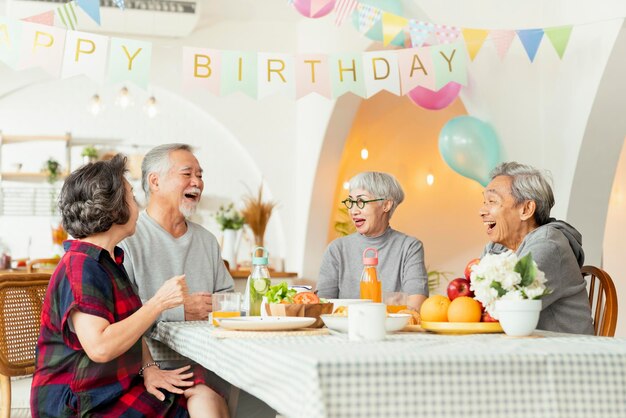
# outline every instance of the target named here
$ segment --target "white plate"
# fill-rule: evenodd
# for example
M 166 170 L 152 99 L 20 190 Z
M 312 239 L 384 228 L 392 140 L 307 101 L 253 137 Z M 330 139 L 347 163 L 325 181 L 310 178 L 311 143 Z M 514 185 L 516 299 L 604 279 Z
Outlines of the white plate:
M 228 329 L 239 330 L 267 331 L 272 330 L 288 330 L 302 328 L 312 325 L 315 322 L 316 318 L 300 317 L 286 317 L 280 316 L 262 317 L 258 317 L 223 318 L 222 319 L 216 318 L 222 328 Z
M 328 328 L 340 332 L 347 333 L 349 328 L 348 323 L 348 316 L 321 315 L 320 317 Z M 406 314 L 389 314 L 386 319 L 385 326 L 387 332 L 394 332 L 403 329 L 408 323 L 410 315 Z

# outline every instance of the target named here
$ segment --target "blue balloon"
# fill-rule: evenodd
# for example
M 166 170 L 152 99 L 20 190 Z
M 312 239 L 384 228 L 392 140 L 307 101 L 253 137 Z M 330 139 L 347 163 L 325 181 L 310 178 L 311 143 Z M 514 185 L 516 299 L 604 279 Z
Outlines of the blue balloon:
M 460 116 L 452 119 L 445 124 L 439 135 L 439 150 L 445 162 L 455 171 L 465 177 L 478 181 L 481 185 L 485 186 L 490 182 L 489 173 L 500 161 L 500 148 L 498 138 L 492 127 L 488 124 L 472 116 Z

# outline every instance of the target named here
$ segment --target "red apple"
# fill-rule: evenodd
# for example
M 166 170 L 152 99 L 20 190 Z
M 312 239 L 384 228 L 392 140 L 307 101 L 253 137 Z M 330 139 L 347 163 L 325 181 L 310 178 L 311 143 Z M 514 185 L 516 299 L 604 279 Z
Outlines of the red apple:
M 465 278 L 456 278 L 450 282 L 447 288 L 447 293 L 448 297 L 451 301 L 460 296 L 465 296 L 473 298 L 474 294 L 470 289 L 470 281 Z
M 499 322 L 499 321 L 491 316 L 487 311 L 483 311 L 481 319 L 481 322 Z
M 480 258 L 475 258 L 471 260 L 470 260 L 466 266 L 464 271 L 464 275 L 467 280 L 470 280 L 471 272 L 471 267 L 474 265 L 479 263 L 480 262 Z

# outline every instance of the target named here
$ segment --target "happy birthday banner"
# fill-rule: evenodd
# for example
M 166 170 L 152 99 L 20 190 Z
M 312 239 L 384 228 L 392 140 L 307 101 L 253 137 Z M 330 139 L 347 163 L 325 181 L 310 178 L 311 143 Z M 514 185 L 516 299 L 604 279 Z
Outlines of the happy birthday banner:
M 239 91 L 253 98 L 261 98 L 274 94 L 283 94 L 297 99 L 314 92 L 329 98 L 337 98 L 349 91 L 366 99 L 383 90 L 402 96 L 419 85 L 436 91 L 451 82 L 467 85 L 467 53 L 464 42 L 457 42 L 433 46 L 406 49 L 337 54 L 286 54 L 263 52 L 250 52 L 184 47 L 182 54 L 182 85 L 185 90 L 195 91 L 202 90 L 223 96 Z M 83 74 L 97 82 L 123 83 L 131 82 L 145 89 L 149 84 L 153 43 L 121 38 L 115 38 L 29 22 L 0 17 L 0 61 L 17 70 L 40 67 L 54 77 L 67 78 Z

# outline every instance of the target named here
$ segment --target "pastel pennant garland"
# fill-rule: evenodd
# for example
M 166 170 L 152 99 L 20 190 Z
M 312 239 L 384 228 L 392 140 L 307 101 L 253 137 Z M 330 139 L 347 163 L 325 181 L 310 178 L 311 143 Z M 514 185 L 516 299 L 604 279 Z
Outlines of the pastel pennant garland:
M 61 24 L 67 29 L 72 31 L 77 29 L 78 23 L 78 19 L 74 7 L 75 1 L 71 1 L 64 4 L 56 9 L 56 13 Z
M 108 78 L 111 83 L 120 83 L 129 81 L 144 89 L 147 87 L 149 80 L 151 59 L 152 43 L 142 41 L 119 38 L 110 38 L 109 69 Z
M 319 11 L 327 6 L 331 2 L 335 0 L 310 0 L 310 12 L 311 16 L 316 16 Z
M 40 14 L 20 19 L 27 22 L 35 23 L 50 26 L 54 26 L 54 10 L 52 10 Z
M 370 39 L 378 41 L 383 41 L 383 24 L 382 19 L 380 19 L 364 34 Z
M 18 63 L 20 55 L 21 31 L 22 26 L 20 22 L 0 16 L 0 60 L 15 70 L 18 66 Z
M 391 43 L 397 38 L 401 35 L 402 43 L 404 42 L 404 27 L 408 25 L 408 20 L 404 18 L 387 12 L 383 12 L 382 17 L 383 40 L 385 47 Z
M 293 56 L 288 54 L 266 53 L 257 53 L 257 60 L 258 75 L 257 86 L 258 90 L 257 98 L 260 99 L 275 94 L 282 94 L 289 98 L 295 98 L 295 80 Z
M 329 56 L 329 63 L 331 78 L 333 97 L 338 97 L 348 92 L 351 92 L 363 98 L 367 97 L 363 78 L 362 63 L 362 58 L 361 54 L 353 53 L 346 53 L 344 54 L 337 54 Z
M 40 67 L 54 77 L 59 77 L 63 60 L 65 43 L 66 31 L 60 28 L 28 22 L 22 23 L 21 52 L 18 68 L 22 69 L 36 67 Z
M 109 38 L 105 36 L 75 31 L 68 31 L 66 37 L 66 46 L 63 62 L 62 78 L 66 78 L 83 74 L 97 82 L 102 83 L 105 79 L 105 75 Z
M 182 69 L 183 73 L 183 90 L 186 92 L 199 92 L 208 91 L 217 96 L 220 94 L 221 68 L 221 51 L 205 48 L 183 47 L 183 65 Z
M 435 30 L 435 25 L 429 22 L 425 22 L 414 20 L 409 20 L 409 31 L 411 39 L 411 43 L 413 47 L 418 47 L 422 46 L 425 42 Z
M 560 58 L 562 59 L 564 53 L 569 41 L 573 27 L 571 25 L 567 26 L 557 27 L 544 29 L 545 34 L 550 41 Z
M 531 62 L 533 62 L 540 44 L 543 37 L 544 33 L 543 29 L 528 29 L 524 30 L 518 30 L 517 33 L 520 40 Z
M 496 51 L 501 60 L 503 59 L 507 53 L 515 37 L 515 31 L 511 30 L 491 30 L 489 37 L 496 49 Z
M 393 51 L 377 51 L 373 52 L 367 52 L 363 54 L 363 73 L 365 80 L 366 94 L 368 98 L 383 90 L 386 90 L 397 95 L 401 95 L 398 61 L 397 54 Z
M 458 27 L 442 25 L 435 25 L 435 35 L 440 44 L 446 44 L 455 42 L 461 33 Z
M 465 70 L 467 65 L 466 61 L 467 53 L 464 41 L 451 44 L 443 44 L 430 47 L 433 62 L 436 75 L 435 82 L 435 90 L 437 91 L 450 82 L 453 81 L 463 85 L 467 85 L 467 71 Z
M 475 29 L 463 29 L 462 32 L 471 61 L 473 61 L 477 54 L 480 50 L 483 44 L 489 33 L 489 30 Z
M 87 15 L 99 25 L 101 24 L 100 13 L 100 0 L 75 0 L 77 6 L 83 10 Z
M 327 98 L 331 99 L 331 84 L 329 75 L 328 56 L 324 54 L 304 54 L 296 56 L 296 100 L 311 93 L 316 93 Z
M 252 52 L 232 51 L 222 51 L 222 72 L 221 95 L 228 95 L 235 92 L 241 92 L 253 98 L 257 98 L 257 54 Z
M 402 49 L 398 51 L 398 63 L 400 71 L 401 87 L 401 91 L 402 95 L 406 95 L 411 90 L 418 86 L 422 86 L 431 90 L 435 90 L 435 74 L 433 66 L 433 59 L 428 47 L 419 47 L 421 48 Z
M 358 18 L 358 28 L 361 33 L 365 33 L 370 31 L 374 25 L 380 21 L 382 16 L 382 11 L 379 9 L 368 5 L 360 4 L 357 6 Z
M 340 27 L 350 15 L 351 16 L 357 7 L 358 4 L 357 0 L 337 0 L 334 11 L 335 13 L 335 24 Z

